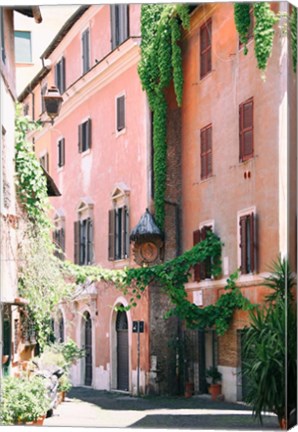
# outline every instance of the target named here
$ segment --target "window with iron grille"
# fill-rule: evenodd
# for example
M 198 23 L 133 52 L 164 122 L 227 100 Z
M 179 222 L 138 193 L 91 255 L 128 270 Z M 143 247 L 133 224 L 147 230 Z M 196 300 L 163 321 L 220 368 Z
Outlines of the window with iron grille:
M 253 131 L 254 127 L 253 122 L 253 98 L 251 98 L 239 105 L 239 157 L 240 163 L 253 157 L 254 153 L 254 142 Z
M 256 217 L 253 212 L 248 214 L 241 216 L 239 220 L 240 238 L 240 246 L 239 244 L 241 255 L 241 273 L 244 274 L 253 273 L 256 269 Z
M 203 180 L 211 176 L 212 176 L 212 125 L 209 125 L 202 129 L 201 128 L 200 137 L 200 145 L 201 143 L 200 149 L 201 171 L 201 180 Z
M 212 67 L 212 48 L 211 44 L 212 40 L 212 21 L 210 18 L 205 24 L 201 26 L 200 31 L 200 77 L 201 79 L 207 75 L 211 71 Z
M 93 263 L 93 222 L 91 218 L 87 218 L 82 220 L 76 221 L 74 224 L 74 249 L 75 253 L 74 260 L 76 264 L 83 265 L 89 265 Z
M 66 89 L 66 85 L 65 66 L 65 59 L 63 56 L 60 61 L 56 64 L 55 69 L 55 82 L 56 86 L 59 90 L 62 95 L 65 91 Z
M 91 119 L 88 119 L 88 120 L 79 125 L 78 132 L 79 137 L 78 135 L 79 144 L 78 142 L 79 152 L 81 153 L 91 148 L 92 135 L 91 132 L 92 132 L 91 127 Z
M 82 66 L 83 74 L 84 74 L 89 71 L 90 67 L 90 48 L 89 33 L 89 29 L 86 29 L 82 34 Z
M 114 4 L 110 6 L 111 18 L 111 39 L 112 51 L 129 37 L 129 6 L 126 4 Z
M 194 280 L 198 282 L 205 279 L 211 279 L 211 257 L 209 257 L 204 261 L 199 263 L 194 266 Z M 193 232 L 193 245 L 195 245 L 206 239 L 208 231 L 212 231 L 212 226 L 207 226 L 207 225 Z
M 109 260 L 118 260 L 127 258 L 129 255 L 129 213 L 127 205 L 122 207 L 116 208 L 109 211 L 109 255 L 108 253 Z
M 58 167 L 61 167 L 65 165 L 65 138 L 62 138 L 58 140 L 58 146 L 57 144 L 58 150 Z
M 123 95 L 119 97 L 117 97 L 116 101 L 117 111 L 116 115 L 117 131 L 119 132 L 125 129 L 125 96 Z

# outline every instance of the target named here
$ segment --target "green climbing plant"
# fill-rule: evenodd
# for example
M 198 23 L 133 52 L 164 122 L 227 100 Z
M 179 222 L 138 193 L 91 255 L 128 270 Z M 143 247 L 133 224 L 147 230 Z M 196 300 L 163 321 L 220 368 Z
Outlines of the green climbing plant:
M 293 69 L 296 74 L 297 64 L 297 9 L 298 8 L 294 7 L 293 8 L 290 18 L 291 41 L 292 51 L 292 55 Z
M 249 52 L 246 45 L 248 41 L 248 34 L 251 21 L 250 11 L 251 5 L 250 3 L 235 3 L 234 6 L 234 19 L 236 28 L 239 34 L 239 38 L 241 43 L 244 44 L 244 53 L 245 55 Z
M 150 107 L 153 113 L 154 181 L 155 217 L 158 226 L 163 230 L 165 217 L 165 202 L 167 164 L 166 160 L 167 154 L 166 132 L 167 112 L 167 104 L 165 96 L 165 90 L 173 79 L 175 93 L 178 106 L 182 105 L 183 82 L 182 59 L 181 50 L 179 43 L 181 36 L 181 25 L 184 29 L 189 27 L 189 15 L 187 5 L 171 5 L 148 4 L 142 5 L 141 14 L 141 30 L 142 34 L 141 49 L 141 57 L 138 69 L 139 76 L 143 87 L 147 94 Z

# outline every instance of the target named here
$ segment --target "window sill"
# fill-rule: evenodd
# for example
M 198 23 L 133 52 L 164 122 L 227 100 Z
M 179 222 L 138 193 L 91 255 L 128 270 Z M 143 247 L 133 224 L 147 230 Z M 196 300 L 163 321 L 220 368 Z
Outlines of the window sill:
M 91 153 L 91 149 L 90 148 L 86 150 L 82 152 L 81 151 L 81 156 L 84 157 L 90 154 Z
M 200 75 L 200 82 L 202 82 L 206 79 L 211 76 L 214 71 L 214 69 L 212 69 L 202 77 Z
M 58 165 L 57 169 L 57 173 L 60 173 L 64 171 L 64 166 L 66 165 L 64 165 L 60 167 Z
M 123 129 L 119 131 L 117 129 L 115 133 L 116 138 L 118 138 L 120 136 L 125 134 L 126 132 L 126 127 Z
M 215 175 L 210 175 L 209 177 L 202 179 L 198 182 L 200 184 L 208 182 L 214 179 L 215 177 Z
M 247 48 L 251 45 L 254 40 L 254 39 L 252 36 L 248 41 L 246 45 L 247 47 Z M 240 52 L 244 50 L 244 44 L 240 44 L 242 45 L 239 44 L 239 53 Z
M 121 259 L 116 259 L 113 261 L 111 261 L 111 262 L 115 268 L 122 268 L 128 265 L 129 265 L 129 257 Z
M 252 156 L 248 158 L 243 160 L 239 160 L 239 166 L 244 165 L 245 165 L 251 161 L 255 160 L 257 157 L 257 155 L 252 155 Z

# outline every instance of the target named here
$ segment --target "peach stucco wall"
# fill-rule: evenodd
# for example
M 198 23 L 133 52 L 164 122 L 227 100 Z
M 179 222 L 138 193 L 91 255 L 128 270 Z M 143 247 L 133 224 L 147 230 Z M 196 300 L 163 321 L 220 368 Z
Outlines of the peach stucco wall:
M 281 99 L 279 84 L 279 50 L 278 35 L 275 36 L 273 54 L 269 61 L 265 81 L 261 79 L 261 74 L 257 68 L 252 41 L 248 44 L 249 52 L 246 57 L 238 47 L 238 39 L 234 23 L 232 3 L 204 5 L 192 18 L 191 29 L 183 43 L 183 64 L 185 80 L 182 113 L 183 242 L 184 249 L 191 248 L 193 240 L 192 233 L 199 227 L 199 223 L 210 219 L 215 221 L 215 231 L 224 242 L 223 256 L 229 259 L 229 272 L 235 271 L 239 265 L 237 257 L 238 250 L 237 237 L 238 225 L 236 212 L 255 206 L 258 217 L 258 271 L 267 271 L 269 265 L 279 252 L 278 235 L 278 144 L 279 123 L 278 112 Z M 245 163 L 239 163 L 238 113 L 239 105 L 250 97 L 254 97 L 254 157 Z M 200 26 L 212 15 L 212 71 L 200 81 L 199 67 L 199 36 Z M 200 178 L 200 129 L 212 122 L 213 176 L 203 182 Z M 244 171 L 250 171 L 251 175 L 250 179 L 244 179 Z

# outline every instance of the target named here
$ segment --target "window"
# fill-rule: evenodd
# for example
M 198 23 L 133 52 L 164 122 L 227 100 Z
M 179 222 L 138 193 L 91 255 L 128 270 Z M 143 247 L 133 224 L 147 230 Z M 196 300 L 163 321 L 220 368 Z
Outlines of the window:
M 29 104 L 27 103 L 26 102 L 23 106 L 23 114 L 24 116 L 28 116 L 29 114 Z
M 27 31 L 15 31 L 14 33 L 15 49 L 15 59 L 16 63 L 30 63 L 32 62 L 31 41 L 31 32 Z
M 253 147 L 253 98 L 250 98 L 239 106 L 239 140 L 240 144 L 239 159 L 240 161 L 244 161 L 250 159 L 253 155 L 254 150 Z
M 122 207 L 116 208 L 109 211 L 109 260 L 118 260 L 127 258 L 129 255 L 129 213 L 127 205 Z
M 78 143 L 79 148 L 79 152 L 81 153 L 91 148 L 91 119 L 88 119 L 88 120 L 79 125 L 79 145 Z
M 47 84 L 43 84 L 45 85 L 42 85 L 41 90 L 41 112 L 43 113 L 45 112 L 45 108 L 44 95 L 46 94 L 47 90 Z
M 54 220 L 53 242 L 55 246 L 55 255 L 62 260 L 66 259 L 65 258 L 65 219 L 64 212 L 61 210 L 57 210 Z
M 40 163 L 43 168 L 48 172 L 49 172 L 49 154 L 47 152 L 42 156 L 41 156 L 39 160 L 40 160 Z
M 212 53 L 211 49 L 212 27 L 212 22 L 210 18 L 201 28 L 200 31 L 200 77 L 201 79 L 210 72 L 211 72 L 212 64 Z
M 84 74 L 89 71 L 90 67 L 90 59 L 89 40 L 89 29 L 87 29 L 83 32 L 82 37 L 82 54 L 83 70 L 83 74 Z
M 110 5 L 111 17 L 111 35 L 112 51 L 129 37 L 129 28 L 128 24 L 129 20 L 128 15 L 128 5 L 124 4 L 116 4 Z
M 211 279 L 211 257 L 209 257 L 203 262 L 199 263 L 194 266 L 194 280 L 198 282 L 205 279 Z M 193 232 L 193 244 L 195 245 L 206 239 L 208 231 L 212 231 L 212 226 L 210 225 L 205 225 L 200 229 L 199 229 Z
M 83 265 L 88 265 L 92 264 L 93 260 L 93 224 L 92 220 L 89 216 L 87 219 L 80 220 L 75 222 L 74 225 L 75 249 L 75 255 L 74 259 L 76 264 Z
M 63 56 L 60 61 L 56 64 L 55 69 L 55 82 L 56 86 L 60 92 L 60 94 L 63 94 L 64 93 L 66 88 L 65 69 L 65 59 Z
M 202 129 L 201 130 L 200 136 L 201 144 L 200 152 L 201 168 L 201 180 L 205 179 L 211 176 L 212 174 L 212 127 L 213 126 L 209 125 Z
M 64 257 L 65 247 L 65 229 L 61 227 L 62 228 L 56 228 L 53 233 L 53 240 L 55 247 L 55 255 L 62 260 L 64 260 L 65 256 Z
M 58 140 L 58 167 L 61 167 L 65 165 L 65 138 L 62 138 Z
M 244 274 L 253 273 L 256 268 L 256 255 L 255 251 L 256 245 L 255 236 L 256 220 L 254 212 L 240 216 L 239 220 L 240 230 L 240 243 L 241 267 L 241 273 Z
M 125 96 L 123 95 L 124 96 L 117 97 L 116 101 L 117 109 L 116 124 L 117 122 L 117 131 L 119 132 L 125 129 Z
M 254 16 L 253 7 L 251 7 L 249 12 L 250 16 L 250 24 L 247 35 L 247 42 L 253 39 L 254 25 Z M 239 42 L 239 48 L 241 48 L 243 47 L 243 43 L 240 42 L 240 39 Z
M 0 7 L 0 33 L 1 53 L 1 57 L 3 62 L 5 63 L 6 58 L 5 47 L 4 28 L 4 20 L 3 11 L 3 7 Z

